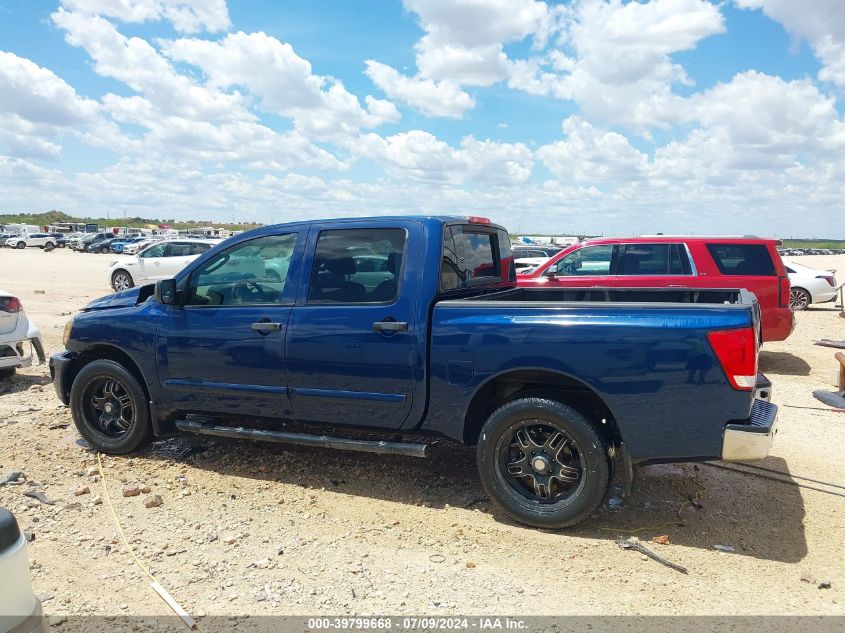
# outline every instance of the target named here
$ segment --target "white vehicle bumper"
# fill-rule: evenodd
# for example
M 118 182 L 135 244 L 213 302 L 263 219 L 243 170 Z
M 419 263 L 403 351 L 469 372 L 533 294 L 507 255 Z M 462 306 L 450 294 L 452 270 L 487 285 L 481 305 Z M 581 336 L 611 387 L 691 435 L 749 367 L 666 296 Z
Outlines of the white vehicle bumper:
M 39 365 L 46 362 L 43 344 L 39 329 L 30 322 L 25 337 L 14 338 L 16 333 L 11 334 L 13 338 L 0 340 L 0 369 L 12 367 L 19 368 L 31 366 L 37 357 Z

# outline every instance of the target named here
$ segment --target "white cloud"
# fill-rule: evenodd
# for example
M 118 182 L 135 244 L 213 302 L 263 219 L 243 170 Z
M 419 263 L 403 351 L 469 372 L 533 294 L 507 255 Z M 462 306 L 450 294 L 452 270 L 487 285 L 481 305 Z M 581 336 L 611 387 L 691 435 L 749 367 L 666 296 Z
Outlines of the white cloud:
M 529 36 L 538 35 L 538 39 L 544 39 L 550 27 L 551 17 L 548 6 L 543 2 L 532 0 L 404 0 L 405 7 L 419 16 L 421 26 L 426 32 L 416 46 L 416 63 L 422 78 L 444 80 L 463 85 L 486 86 L 502 80 L 507 76 L 507 57 L 502 47 L 505 43 L 522 40 Z
M 259 122 L 259 117 L 247 109 L 247 100 L 239 91 L 227 92 L 214 83 L 201 85 L 188 75 L 182 74 L 146 40 L 137 37 L 127 38 L 108 20 L 60 9 L 51 16 L 55 23 L 65 31 L 68 43 L 84 48 L 94 61 L 94 69 L 98 74 L 122 81 L 139 94 L 127 97 L 110 94 L 103 96 L 103 108 L 118 122 L 139 125 L 149 131 L 135 146 L 162 155 L 173 154 L 208 161 L 236 161 L 251 169 L 284 169 L 294 165 L 304 165 L 319 169 L 337 169 L 345 166 L 328 151 L 315 145 L 298 130 L 280 133 Z M 326 99 L 349 103 L 349 98 L 329 89 Z M 320 118 L 319 108 L 315 108 L 314 122 Z
M 643 177 L 648 166 L 649 157 L 632 146 L 626 137 L 618 133 L 600 130 L 575 115 L 563 121 L 563 129 L 566 139 L 539 148 L 537 155 L 554 175 L 564 181 L 623 184 Z
M 437 81 L 415 77 L 406 77 L 391 67 L 373 60 L 366 60 L 366 72 L 368 77 L 392 99 L 404 102 L 428 116 L 458 118 L 476 105 L 473 98 L 454 83 L 447 81 Z
M 88 129 L 99 124 L 99 106 L 96 101 L 80 97 L 72 87 L 51 71 L 13 53 L 0 51 L 0 144 L 10 155 L 54 159 L 60 155 L 61 147 L 57 141 L 61 135 L 79 129 Z
M 431 183 L 481 183 L 501 185 L 524 183 L 530 179 L 533 166 L 533 154 L 527 146 L 521 143 L 501 143 L 488 140 L 480 141 L 469 135 L 462 140 L 460 148 L 454 148 L 426 131 L 412 130 L 383 138 L 375 134 L 369 134 L 360 138 L 356 147 L 357 152 L 383 165 L 389 173 L 398 178 L 408 178 Z
M 179 32 L 195 33 L 204 30 L 215 32 L 225 30 L 231 25 L 225 0 L 61 0 L 63 6 L 71 11 L 90 16 L 105 16 L 115 18 L 123 22 L 136 23 L 168 19 Z
M 723 186 L 741 186 L 753 181 L 765 187 L 768 182 L 774 192 L 784 186 L 785 171 L 800 167 L 808 167 L 820 175 L 845 166 L 842 155 L 845 148 L 845 123 L 837 112 L 833 98 L 823 95 L 813 83 L 807 80 L 785 81 L 780 78 L 753 71 L 748 71 L 691 98 L 688 105 L 691 119 L 700 125 L 685 139 L 672 141 L 656 149 L 652 177 L 662 183 L 695 181 Z
M 331 78 L 313 74 L 311 64 L 296 54 L 292 46 L 262 32 L 248 34 L 238 31 L 216 42 L 198 39 L 183 39 L 161 43 L 164 53 L 173 60 L 189 63 L 202 69 L 208 79 L 207 86 L 212 89 L 243 87 L 259 99 L 259 107 L 266 112 L 273 112 L 292 118 L 300 132 L 317 136 L 328 136 L 339 133 L 355 133 L 361 128 L 370 128 L 397 121 L 400 115 L 392 103 L 369 96 L 365 101 L 367 108 L 362 107 L 357 97 L 346 90 L 341 82 Z
M 800 2 L 793 0 L 734 0 L 739 7 L 746 9 L 762 9 L 770 18 L 779 22 L 792 34 L 809 42 L 818 58 L 824 66 L 819 74 L 820 79 L 832 82 L 840 86 L 845 85 L 845 13 L 842 0 L 814 0 L 810 3 Z
M 147 41 L 138 37 L 126 38 L 110 21 L 98 16 L 91 16 L 59 9 L 51 15 L 55 24 L 65 31 L 65 40 L 73 46 L 83 48 L 94 61 L 94 70 L 100 75 L 121 81 L 137 92 L 143 94 L 161 110 L 169 114 L 203 120 L 221 120 L 230 119 L 238 113 L 243 101 L 240 93 L 228 94 L 219 90 L 213 90 L 197 85 L 190 77 L 179 74 L 167 60 Z
M 404 7 L 418 16 L 425 33 L 415 46 L 418 74 L 406 76 L 386 64 L 372 60 L 367 61 L 366 75 L 390 97 L 403 102 L 429 116 L 459 118 L 467 111 L 475 107 L 475 101 L 460 86 L 489 86 L 508 78 L 509 60 L 504 50 L 504 44 L 533 36 L 538 44 L 545 44 L 553 23 L 552 13 L 545 3 L 532 0 L 404 0 Z
M 705 0 L 652 0 L 646 3 L 634 2 L 624 3 L 620 0 L 581 0 L 571 6 L 563 17 L 563 32 L 560 38 L 561 50 L 553 51 L 540 63 L 512 66 L 510 85 L 536 93 L 547 94 L 577 102 L 586 117 L 608 123 L 624 125 L 642 131 L 654 126 L 667 126 L 682 117 L 683 100 L 673 92 L 673 85 L 692 83 L 683 68 L 672 61 L 671 54 L 691 49 L 702 39 L 724 31 L 724 20 L 717 6 Z

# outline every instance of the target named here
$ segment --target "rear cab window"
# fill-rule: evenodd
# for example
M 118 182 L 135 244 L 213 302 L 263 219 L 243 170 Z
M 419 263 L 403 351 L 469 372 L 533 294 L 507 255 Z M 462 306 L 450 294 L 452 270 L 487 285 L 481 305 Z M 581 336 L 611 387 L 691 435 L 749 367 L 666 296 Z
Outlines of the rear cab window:
M 509 235 L 503 229 L 483 224 L 458 224 L 444 226 L 440 278 L 440 291 L 445 292 L 456 291 L 490 285 L 491 286 L 515 282 L 515 265 Z
M 708 243 L 707 248 L 721 274 L 731 276 L 777 276 L 776 268 L 766 244 L 716 243 Z

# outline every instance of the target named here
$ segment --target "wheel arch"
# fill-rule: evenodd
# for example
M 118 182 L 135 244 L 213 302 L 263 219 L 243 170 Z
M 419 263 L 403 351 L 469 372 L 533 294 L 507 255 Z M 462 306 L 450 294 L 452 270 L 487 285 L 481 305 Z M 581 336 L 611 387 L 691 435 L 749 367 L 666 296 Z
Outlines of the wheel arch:
M 85 366 L 94 361 L 101 360 L 111 360 L 119 364 L 129 371 L 138 381 L 142 388 L 148 401 L 150 400 L 150 388 L 139 366 L 129 354 L 117 347 L 106 344 L 98 344 L 88 348 L 84 351 L 80 353 L 75 363 L 73 363 L 71 374 L 68 378 L 68 385 L 71 386 L 77 375 Z
M 464 416 L 464 443 L 468 445 L 476 444 L 481 429 L 488 417 L 502 405 L 519 397 L 543 397 L 552 398 L 575 408 L 597 422 L 596 429 L 611 445 L 619 445 L 623 440 L 612 410 L 598 393 L 583 381 L 563 372 L 542 368 L 521 368 L 507 370 L 490 377 L 477 388 L 471 399 Z
M 800 290 L 804 292 L 809 296 L 811 300 L 813 296 L 811 291 L 807 288 L 801 285 L 790 286 L 791 291 L 792 290 Z
M 112 271 L 110 278 L 112 284 L 116 275 L 121 272 L 127 274 L 130 278 L 134 285 L 135 281 L 134 278 L 129 270 L 125 268 L 121 267 Z

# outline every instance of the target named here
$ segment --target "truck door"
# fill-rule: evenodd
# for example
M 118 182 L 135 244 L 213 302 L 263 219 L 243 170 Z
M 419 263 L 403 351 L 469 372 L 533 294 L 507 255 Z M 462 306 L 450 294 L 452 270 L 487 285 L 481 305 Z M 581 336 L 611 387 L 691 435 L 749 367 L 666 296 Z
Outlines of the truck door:
M 411 409 L 418 353 L 415 341 L 418 276 L 423 244 L 421 224 L 412 221 L 380 222 L 377 229 L 367 222 L 350 222 L 337 229 L 337 222 L 312 225 L 308 243 L 302 288 L 292 313 L 287 333 L 287 371 L 295 419 L 299 421 L 399 428 Z
M 286 329 L 296 294 L 296 275 L 306 234 L 292 231 L 239 242 L 202 263 L 189 276 L 181 305 L 168 305 L 159 325 L 158 342 L 159 375 L 166 404 L 177 409 L 290 419 L 291 412 L 286 383 L 284 346 Z

